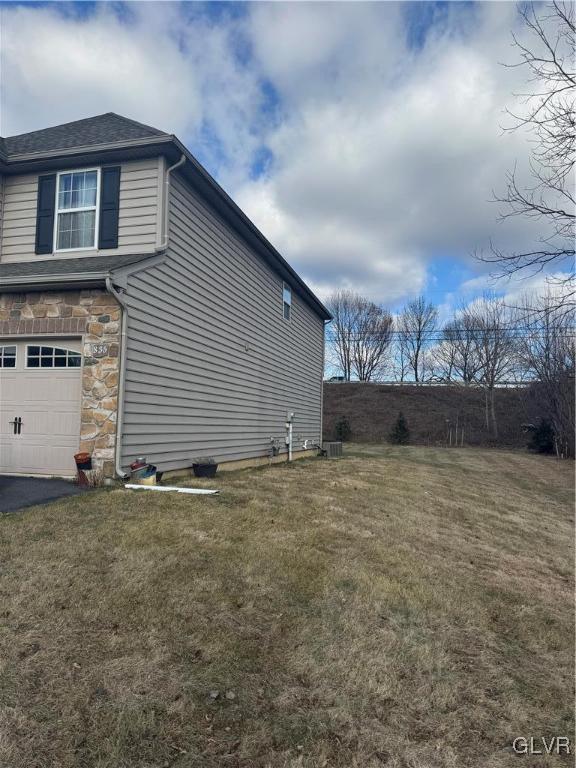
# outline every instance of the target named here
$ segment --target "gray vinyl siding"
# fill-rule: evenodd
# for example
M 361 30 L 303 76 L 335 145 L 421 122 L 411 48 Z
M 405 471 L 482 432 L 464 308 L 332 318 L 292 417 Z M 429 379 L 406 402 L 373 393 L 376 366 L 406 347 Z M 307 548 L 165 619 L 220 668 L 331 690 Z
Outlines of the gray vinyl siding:
M 120 185 L 119 220 L 119 234 L 118 249 L 95 250 L 54 254 L 57 258 L 95 255 L 99 253 L 114 254 L 130 253 L 151 251 L 156 247 L 159 223 L 158 210 L 158 199 L 162 185 L 159 172 L 160 158 L 152 158 L 126 162 L 122 164 Z M 6 176 L 4 207 L 2 215 L 1 244 L 0 257 L 3 262 L 12 262 L 36 260 L 35 247 L 36 217 L 38 174 Z
M 170 197 L 170 243 L 166 262 L 131 276 L 128 283 L 129 327 L 127 351 L 122 460 L 124 466 L 141 454 L 164 470 L 189 467 L 195 457 L 210 455 L 221 462 L 269 455 L 271 437 L 275 437 L 284 453 L 286 411 L 294 411 L 294 450 L 300 450 L 304 440 L 319 442 L 321 426 L 321 392 L 324 322 L 293 290 L 291 322 L 283 320 L 282 280 L 235 232 L 205 205 L 183 180 L 174 176 Z

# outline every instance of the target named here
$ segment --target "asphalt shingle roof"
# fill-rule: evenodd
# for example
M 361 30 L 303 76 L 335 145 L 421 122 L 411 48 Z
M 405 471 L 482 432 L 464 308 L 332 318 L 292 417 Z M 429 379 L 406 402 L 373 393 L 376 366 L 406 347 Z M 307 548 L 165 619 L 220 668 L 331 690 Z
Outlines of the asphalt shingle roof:
M 15 136 L 7 137 L 0 139 L 0 145 L 9 158 L 14 155 L 34 153 L 40 153 L 117 142 L 124 142 L 139 139 L 153 138 L 170 135 L 164 132 L 110 112 L 105 114 Z
M 136 255 L 108 255 L 102 256 L 56 259 L 48 259 L 33 261 L 0 264 L 0 286 L 4 278 L 63 276 L 82 274 L 97 274 L 109 272 L 115 268 L 119 268 L 151 258 L 152 254 L 138 254 Z

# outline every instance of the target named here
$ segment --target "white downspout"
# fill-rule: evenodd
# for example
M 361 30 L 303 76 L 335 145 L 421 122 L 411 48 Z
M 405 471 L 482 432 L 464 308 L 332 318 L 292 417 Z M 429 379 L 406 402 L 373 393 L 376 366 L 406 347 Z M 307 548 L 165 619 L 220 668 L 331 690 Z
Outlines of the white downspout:
M 292 461 L 293 443 L 293 428 L 294 412 L 287 412 L 286 425 L 286 430 L 287 432 L 285 440 L 287 446 L 288 452 L 288 462 Z
M 122 314 L 121 325 L 121 338 L 119 354 L 120 358 L 120 372 L 118 384 L 116 429 L 115 444 L 115 470 L 117 475 L 122 479 L 127 479 L 128 475 L 123 470 L 120 463 L 124 402 L 126 347 L 128 308 L 121 294 L 114 288 L 111 278 L 107 276 L 106 281 L 107 289 L 116 299 L 120 305 Z
M 163 237 L 162 242 L 156 249 L 156 251 L 163 251 L 168 245 L 169 236 L 168 235 L 169 213 L 169 201 L 170 179 L 171 172 L 186 163 L 186 155 L 182 154 L 179 160 L 174 164 L 166 169 L 165 176 L 165 188 L 163 204 L 164 205 L 163 216 Z

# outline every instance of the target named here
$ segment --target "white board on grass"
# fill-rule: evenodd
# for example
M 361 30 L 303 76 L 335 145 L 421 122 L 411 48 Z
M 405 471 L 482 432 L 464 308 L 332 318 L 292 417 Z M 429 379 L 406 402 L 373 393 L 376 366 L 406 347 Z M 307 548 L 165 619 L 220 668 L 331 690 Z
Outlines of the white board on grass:
M 173 486 L 157 486 L 151 485 L 127 484 L 124 487 L 128 489 L 137 490 L 145 490 L 165 492 L 170 492 L 170 491 L 179 493 L 203 495 L 211 495 L 219 493 L 219 490 L 214 490 L 194 488 L 189 488 Z

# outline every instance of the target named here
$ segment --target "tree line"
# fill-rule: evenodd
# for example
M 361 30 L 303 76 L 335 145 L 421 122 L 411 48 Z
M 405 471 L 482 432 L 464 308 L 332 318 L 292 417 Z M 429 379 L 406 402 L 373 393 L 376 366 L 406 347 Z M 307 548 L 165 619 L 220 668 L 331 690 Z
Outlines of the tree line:
M 530 133 L 530 183 L 522 186 L 514 168 L 506 174 L 506 190 L 494 199 L 503 206 L 501 218 L 519 217 L 540 222 L 540 237 L 531 249 L 506 253 L 493 246 L 476 257 L 494 266 L 495 276 L 544 273 L 550 289 L 542 296 L 525 296 L 518 306 L 510 307 L 500 298 L 488 296 L 458 308 L 450 320 L 440 326 L 437 308 L 421 296 L 409 302 L 395 318 L 391 312 L 350 291 L 336 291 L 327 303 L 335 319 L 328 331 L 328 359 L 345 380 L 374 381 L 390 378 L 422 384 L 431 382 L 481 387 L 485 394 L 486 426 L 496 438 L 498 433 L 494 392 L 503 382 L 527 382 L 539 394 L 542 413 L 551 426 L 558 454 L 574 456 L 574 341 L 576 208 L 574 173 L 576 158 L 575 66 L 576 16 L 574 3 L 555 0 L 549 3 L 528 3 L 518 8 L 527 36 L 511 36 L 518 58 L 507 66 L 523 68 L 527 74 L 527 90 L 522 96 L 519 113 L 508 111 L 511 122 L 505 130 L 521 130 Z
M 377 382 L 391 380 L 418 384 L 446 384 L 481 388 L 484 393 L 486 427 L 494 438 L 499 437 L 495 403 L 495 390 L 506 383 L 537 385 L 543 415 L 552 425 L 559 455 L 573 455 L 574 414 L 573 391 L 575 370 L 574 317 L 564 306 L 559 306 L 556 295 L 551 290 L 540 296 L 526 295 L 513 307 L 501 297 L 486 295 L 466 305 L 462 304 L 447 322 L 439 323 L 438 308 L 421 296 L 410 301 L 395 316 L 387 309 L 350 290 L 340 290 L 332 294 L 327 303 L 334 319 L 327 329 L 327 363 L 345 381 Z

